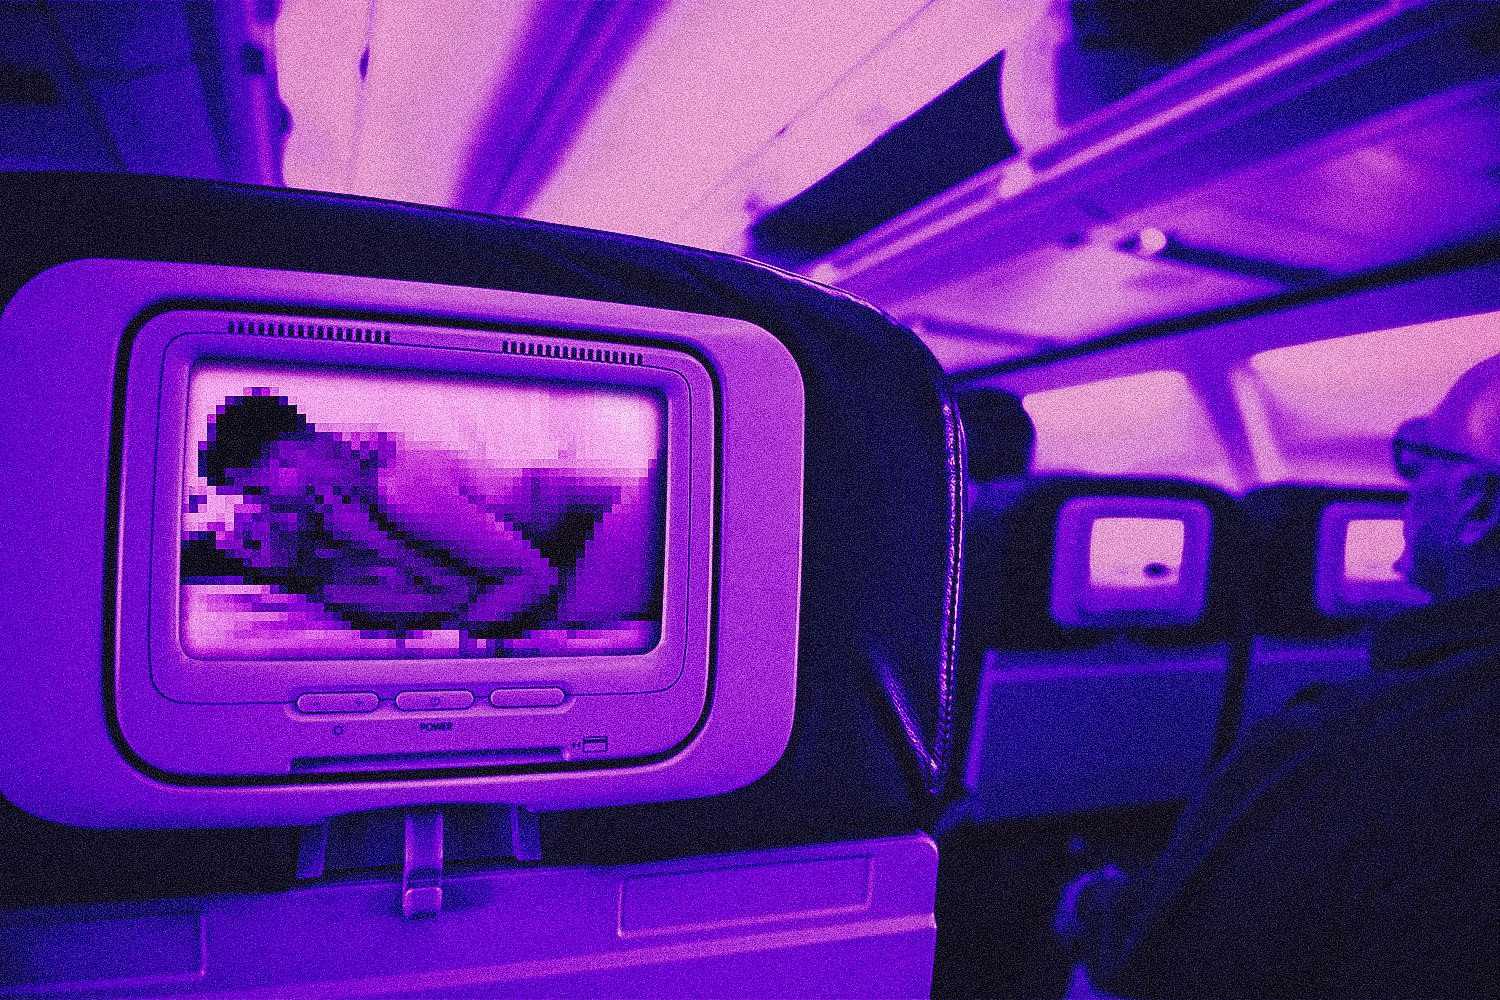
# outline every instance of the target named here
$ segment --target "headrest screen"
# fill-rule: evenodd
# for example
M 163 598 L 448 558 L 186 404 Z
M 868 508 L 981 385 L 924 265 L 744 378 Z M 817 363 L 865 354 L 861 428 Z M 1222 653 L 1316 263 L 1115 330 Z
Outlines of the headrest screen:
M 1344 549 L 1344 575 L 1346 580 L 1362 582 L 1398 582 L 1404 580 L 1394 565 L 1404 549 L 1402 521 L 1395 519 L 1369 519 L 1361 518 L 1348 521 Z
M 194 366 L 189 379 L 181 538 L 180 635 L 185 652 L 199 659 L 342 659 L 630 654 L 652 650 L 661 634 L 665 526 L 665 400 L 653 390 L 522 379 L 323 369 L 316 366 L 208 362 Z
M 1082 496 L 1065 500 L 1058 512 L 1050 609 L 1054 620 L 1063 626 L 1108 627 L 1188 625 L 1198 621 L 1205 608 L 1212 521 L 1208 507 L 1200 501 L 1161 497 L 1121 496 Z
M 1186 527 L 1183 520 L 1172 518 L 1122 517 L 1101 517 L 1093 520 L 1089 547 L 1089 582 L 1092 586 L 1118 588 L 1147 588 L 1174 587 L 1180 583 Z
M 1326 505 L 1320 518 L 1314 584 L 1315 604 L 1321 613 L 1336 618 L 1365 619 L 1385 615 L 1395 608 L 1425 604 L 1428 596 L 1407 582 L 1394 566 L 1405 546 L 1400 503 L 1385 501 L 1340 501 Z

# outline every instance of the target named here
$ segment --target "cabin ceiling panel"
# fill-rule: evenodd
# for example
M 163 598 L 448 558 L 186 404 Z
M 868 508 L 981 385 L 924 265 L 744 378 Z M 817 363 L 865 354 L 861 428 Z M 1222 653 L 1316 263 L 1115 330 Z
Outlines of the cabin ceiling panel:
M 1158 320 L 1237 303 L 1404 260 L 1500 231 L 1500 125 L 1495 54 L 1474 25 L 1486 16 L 1475 5 L 1322 5 L 1307 32 L 1273 24 L 1237 44 L 1238 60 L 1225 69 L 1213 53 L 1126 101 L 1140 113 L 1107 110 L 1077 135 L 1056 144 L 1069 155 L 1026 149 L 1016 164 L 993 167 L 825 257 L 809 269 L 896 313 L 1077 342 Z
M 1492 182 L 1496 180 L 1492 172 L 1500 165 L 1500 95 L 1487 94 L 1447 111 L 1423 116 L 1398 137 L 1403 153 L 1417 160 L 1444 164 L 1463 174 L 1488 177 Z
M 1429 98 L 1334 133 L 1323 141 L 1276 155 L 1156 205 L 1134 211 L 1112 200 L 1109 188 L 1095 193 L 1093 202 L 1128 229 L 1156 226 L 1191 245 L 1342 274 L 1391 263 L 1493 229 L 1500 217 L 1500 108 L 1489 81 Z
M 677 221 L 739 165 L 751 157 L 924 5 L 920 0 L 861 0 L 851 3 L 813 5 L 672 3 L 663 11 L 631 57 L 620 69 L 552 176 L 526 208 L 526 214 L 537 219 L 668 239 Z M 865 129 L 889 127 L 889 120 Z
M 216 178 L 224 176 L 204 93 L 203 77 L 198 61 L 209 53 L 196 53 L 183 4 L 142 2 L 99 4 L 50 3 L 46 7 L 61 40 L 74 59 L 92 105 L 112 138 L 123 168 L 135 172 Z
M 910 324 L 946 371 L 957 371 L 980 367 L 1031 355 L 1056 345 L 1053 341 L 978 329 L 938 324 L 929 319 L 916 319 Z
M 1259 353 L 1248 359 L 1248 368 L 1264 387 L 1280 437 L 1289 447 L 1373 435 L 1386 441 L 1403 420 L 1431 410 L 1463 371 L 1500 351 L 1500 313 L 1460 317 L 1277 348 Z
M 4 98 L 0 107 L 0 169 L 15 170 L 54 169 L 117 170 L 107 134 L 101 133 L 90 114 L 86 99 L 69 70 L 66 54 L 58 45 L 42 10 L 31 4 L 0 4 L 0 62 L 4 67 Z
M 1175 476 L 1208 482 L 1234 490 L 1238 484 L 1225 450 L 1203 405 L 1182 372 L 1159 370 L 1069 387 L 1030 393 L 1023 398 L 1023 406 L 1036 424 L 1037 438 L 1033 467 L 1036 472 L 1086 471 L 1094 474 L 1132 476 Z
M 1001 6 L 986 0 L 941 0 L 923 5 L 745 159 L 737 164 L 680 215 L 673 230 L 673 239 L 737 253 L 750 249 L 749 229 L 769 211 L 797 197 L 932 102 L 960 80 L 1010 46 L 1047 5 L 1047 0 L 1014 0 Z M 998 85 L 991 97 L 999 117 Z
M 135 172 L 214 178 L 221 176 L 216 148 L 204 98 L 201 79 L 196 66 L 164 67 L 145 75 L 124 79 L 90 79 L 89 88 L 128 169 Z
M 1190 245 L 1294 267 L 1341 271 L 1354 269 L 1371 252 L 1359 239 L 1280 213 L 1265 205 L 1246 206 L 1234 203 L 1219 190 L 1198 192 L 1123 218 L 1120 225 L 1126 230 L 1156 227 Z
M 210 178 L 225 177 L 226 167 L 205 91 L 205 80 L 213 80 L 224 54 L 217 51 L 212 29 L 196 42 L 187 6 L 181 3 L 54 3 L 0 4 L 0 53 L 5 93 L 0 98 L 0 164 L 7 169 L 119 170 Z M 213 22 L 213 10 L 193 8 L 205 24 Z
M 417 4 L 386 0 L 286 0 L 275 25 L 278 86 L 293 120 L 282 169 L 290 185 L 503 214 L 517 214 L 546 181 L 612 79 L 664 6 L 658 1 L 480 4 L 459 0 L 426 0 Z M 597 205 L 621 198 L 618 183 L 614 190 L 592 195 Z M 628 176 L 631 168 L 615 162 L 616 178 Z
M 1254 189 L 1244 187 L 1226 192 L 1228 203 L 1254 214 L 1287 220 L 1296 230 L 1313 230 L 1343 236 L 1356 252 L 1338 255 L 1322 262 L 1329 270 L 1343 273 L 1404 259 L 1491 227 L 1500 211 L 1500 185 L 1441 166 L 1412 160 L 1393 143 L 1384 143 L 1356 149 L 1303 171 L 1287 172 Z
M 155 72 L 164 67 L 179 65 L 191 56 L 191 43 L 183 10 L 179 3 L 117 2 L 97 4 L 49 3 L 47 7 L 69 49 L 85 73 L 121 78 Z

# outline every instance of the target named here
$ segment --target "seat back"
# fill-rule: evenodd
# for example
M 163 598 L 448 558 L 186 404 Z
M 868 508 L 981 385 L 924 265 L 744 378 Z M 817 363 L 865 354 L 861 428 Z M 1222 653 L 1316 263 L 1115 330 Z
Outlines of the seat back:
M 931 979 L 937 850 L 924 835 L 620 866 L 539 867 L 461 872 L 446 879 L 450 909 L 427 921 L 402 920 L 389 884 L 376 877 L 312 884 L 281 893 L 187 897 L 164 903 L 111 903 L 12 910 L 0 932 L 0 995 L 61 994 L 72 997 L 215 995 L 298 996 L 306 995 L 524 997 L 634 996 L 797 997 L 817 996 L 926 997 Z
M 1005 390 L 981 387 L 962 391 L 956 396 L 963 426 L 968 474 L 974 482 L 983 483 L 1026 476 L 1029 471 L 1035 445 L 1035 426 L 1016 395 Z
M 1369 670 L 1370 628 L 1374 622 L 1400 608 L 1425 602 L 1425 596 L 1400 580 L 1390 565 L 1401 552 L 1400 522 L 1405 495 L 1401 491 L 1352 489 L 1299 485 L 1277 485 L 1252 491 L 1240 501 L 1246 535 L 1246 604 L 1251 641 L 1238 720 L 1242 730 L 1283 707 L 1300 692 L 1358 677 Z
M 431 966 L 428 978 L 381 980 L 390 991 L 451 993 L 449 985 L 488 994 L 497 978 L 451 979 L 425 955 L 438 937 L 450 956 L 493 954 L 494 943 L 545 926 L 548 943 L 515 951 L 553 992 L 807 993 L 838 979 L 842 992 L 925 994 L 931 973 L 935 864 L 890 860 L 876 844 L 897 838 L 931 862 L 932 844 L 920 832 L 937 814 L 952 769 L 959 548 L 963 518 L 963 471 L 957 415 L 939 365 L 913 333 L 851 297 L 746 260 L 629 237 L 352 198 L 120 175 L 29 174 L 0 177 L 0 204 L 17 233 L 0 267 L 0 303 L 50 266 L 87 258 L 159 261 L 354 276 L 605 301 L 734 318 L 755 324 L 781 341 L 798 363 L 806 394 L 805 479 L 796 715 L 788 751 L 763 779 L 711 799 L 601 808 L 541 816 L 541 866 L 500 873 L 436 917 L 426 938 L 404 932 L 389 871 L 377 878 L 391 903 L 375 910 L 343 889 L 316 897 L 293 885 L 292 831 L 112 832 L 70 830 L 31 820 L 6 803 L 7 859 L 1 863 L 10 905 L 28 905 L 23 918 L 68 927 L 77 940 L 99 929 L 95 907 L 110 904 L 109 960 L 120 962 L 102 993 L 142 970 L 152 989 L 203 980 L 150 965 L 142 942 L 189 927 L 283 945 L 300 915 L 327 906 L 318 920 L 329 941 L 352 905 L 372 936 L 390 942 L 386 966 Z M 601 891 L 598 899 L 646 899 L 645 910 L 576 913 L 553 904 L 588 879 L 573 866 L 619 867 L 627 892 Z M 670 872 L 655 865 L 708 855 L 722 875 L 656 892 Z M 310 948 L 288 952 L 308 981 L 338 978 L 345 967 Z M 522 898 L 509 912 L 548 915 L 531 921 L 483 917 L 501 884 Z M 588 942 L 629 935 L 636 918 L 646 948 L 599 957 Z M 820 844 L 836 863 L 826 871 L 775 853 Z M 643 963 L 659 970 L 647 987 L 599 972 Z M 903 900 L 890 912 L 870 907 L 882 884 Z M 90 872 L 131 871 L 101 894 Z M 229 902 L 182 895 L 197 884 L 212 884 Z M 89 510 L 74 530 L 103 532 L 103 512 Z M 168 909 L 188 922 L 168 928 L 152 921 Z M 216 843 L 222 850 L 177 851 L 181 843 Z M 47 947 L 17 929 L 16 947 Z M 62 855 L 76 863 L 52 867 L 34 862 Z M 202 869 L 201 877 L 179 869 L 184 856 Z M 884 950 L 891 932 L 912 947 Z M 252 919 L 219 917 L 226 909 L 259 914 Z M 260 901 L 236 897 L 243 890 L 273 893 Z M 381 964 L 349 961 L 351 976 Z M 244 855 L 256 860 L 240 873 L 233 862 Z
M 974 508 L 968 527 L 964 634 L 965 656 L 984 651 L 965 773 L 970 816 L 979 819 L 1037 816 L 1166 801 L 1185 796 L 1208 762 L 1223 696 L 1233 615 L 1230 589 L 1233 502 L 1219 490 L 1196 484 L 1154 479 L 1055 477 L 1032 481 L 1005 509 Z

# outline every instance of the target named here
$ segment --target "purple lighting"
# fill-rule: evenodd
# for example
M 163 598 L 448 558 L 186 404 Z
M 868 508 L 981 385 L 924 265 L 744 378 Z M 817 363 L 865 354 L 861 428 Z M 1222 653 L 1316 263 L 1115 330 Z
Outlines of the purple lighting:
M 185 454 L 180 617 L 183 649 L 199 659 L 476 657 L 640 653 L 660 639 L 664 532 L 664 406 L 653 393 L 511 380 L 481 380 L 330 371 L 309 367 L 208 363 L 195 367 L 189 384 L 188 425 L 193 447 Z

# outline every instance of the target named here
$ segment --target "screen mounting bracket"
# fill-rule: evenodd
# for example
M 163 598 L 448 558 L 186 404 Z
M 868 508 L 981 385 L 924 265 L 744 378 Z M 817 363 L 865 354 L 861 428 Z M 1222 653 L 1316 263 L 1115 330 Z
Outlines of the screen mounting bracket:
M 525 862 L 541 861 L 539 814 L 518 805 L 486 807 L 461 806 L 345 815 L 299 829 L 295 879 L 305 882 L 370 868 L 402 866 L 402 913 L 409 917 L 435 915 L 441 908 L 443 862 L 507 858 Z

